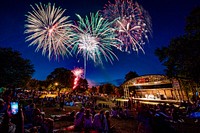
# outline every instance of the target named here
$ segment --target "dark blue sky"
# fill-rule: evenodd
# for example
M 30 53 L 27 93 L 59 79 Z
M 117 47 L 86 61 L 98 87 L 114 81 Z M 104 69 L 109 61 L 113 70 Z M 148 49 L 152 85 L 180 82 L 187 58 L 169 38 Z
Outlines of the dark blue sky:
M 164 68 L 157 58 L 154 54 L 156 48 L 168 45 L 171 39 L 180 35 L 184 34 L 185 19 L 193 8 L 200 4 L 200 0 L 138 0 L 137 2 L 144 7 L 144 9 L 148 11 L 152 19 L 152 24 L 153 36 L 149 39 L 149 43 L 146 43 L 144 47 L 145 53 L 144 55 L 140 50 L 139 53 L 134 53 L 134 52 L 130 54 L 117 51 L 115 52 L 120 60 L 115 60 L 112 64 L 103 60 L 104 66 L 95 66 L 92 61 L 87 61 L 87 68 L 86 79 L 93 82 L 102 82 L 113 81 L 119 79 L 124 79 L 125 75 L 130 71 L 136 71 L 139 75 L 154 74 L 164 74 L 163 70 Z M 20 52 L 25 59 L 30 59 L 35 68 L 36 72 L 34 73 L 33 77 L 39 80 L 45 80 L 47 75 L 51 73 L 54 69 L 60 67 L 64 67 L 71 70 L 77 67 L 83 67 L 82 58 L 70 57 L 63 59 L 65 60 L 60 59 L 60 61 L 50 60 L 45 56 L 42 55 L 41 51 L 35 52 L 35 46 L 28 47 L 29 42 L 25 42 L 24 27 L 26 17 L 25 16 L 31 9 L 30 5 L 36 3 L 42 2 L 43 4 L 47 4 L 48 2 L 55 3 L 58 8 L 59 5 L 62 9 L 66 9 L 65 15 L 70 16 L 71 21 L 72 20 L 76 19 L 75 14 L 79 14 L 83 17 L 91 12 L 95 12 L 103 9 L 104 4 L 108 2 L 106 0 L 39 0 L 41 1 L 34 0 L 2 0 L 0 3 L 0 47 L 10 47 Z

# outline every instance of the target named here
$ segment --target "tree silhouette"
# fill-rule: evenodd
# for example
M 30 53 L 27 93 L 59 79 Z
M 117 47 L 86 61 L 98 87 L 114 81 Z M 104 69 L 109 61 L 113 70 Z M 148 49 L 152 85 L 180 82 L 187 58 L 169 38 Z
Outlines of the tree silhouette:
M 194 88 L 192 90 L 194 94 L 196 91 L 196 89 L 199 85 L 200 77 L 200 45 L 200 7 L 196 7 L 191 11 L 189 15 L 186 19 L 185 34 L 181 36 L 175 38 L 171 40 L 169 45 L 166 47 L 158 48 L 155 50 L 155 54 L 159 59 L 162 64 L 166 67 L 165 71 L 167 76 L 172 78 L 173 77 L 177 78 L 180 82 L 182 87 L 186 90 L 186 93 L 188 91 L 190 87 L 184 86 L 189 83 L 191 84 L 196 83 L 196 87 L 189 85 L 190 86 Z
M 88 88 L 88 81 L 86 79 L 80 78 L 77 84 L 77 87 L 75 89 L 79 92 L 83 92 L 87 90 Z
M 139 76 L 136 72 L 131 71 L 129 72 L 125 75 L 125 81 L 123 82 L 125 82 L 131 79 Z
M 73 87 L 74 77 L 75 79 L 74 74 L 71 72 L 72 71 L 65 68 L 56 68 L 55 70 L 48 75 L 46 80 L 50 86 L 50 84 L 51 84 L 56 87 L 59 91 L 63 88 L 71 88 Z M 56 84 L 57 82 L 57 86 Z
M 22 88 L 26 85 L 27 81 L 31 79 L 33 73 L 35 72 L 34 67 L 30 60 L 22 58 L 21 54 L 17 51 L 12 50 L 14 49 L 8 48 L 0 48 L 0 87 L 4 87 L 13 89 L 18 87 Z
M 166 47 L 159 48 L 155 50 L 155 54 L 166 68 L 165 71 L 167 76 L 172 77 L 182 78 L 191 79 L 197 83 L 200 81 L 200 45 L 199 47 L 200 41 L 200 25 L 198 25 L 200 22 L 200 8 L 198 7 L 193 10 L 187 18 L 186 30 L 186 34 L 182 36 L 177 37 L 171 40 L 169 45 Z

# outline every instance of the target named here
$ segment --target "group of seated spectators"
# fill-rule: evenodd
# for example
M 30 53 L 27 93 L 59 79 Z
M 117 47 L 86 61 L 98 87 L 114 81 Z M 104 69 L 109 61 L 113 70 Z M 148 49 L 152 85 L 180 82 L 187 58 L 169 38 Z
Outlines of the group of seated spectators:
M 175 133 L 175 129 L 171 126 L 171 123 L 184 123 L 185 118 L 199 118 L 194 122 L 198 122 L 200 115 L 200 100 L 197 100 L 192 103 L 188 102 L 183 102 L 178 106 L 171 104 L 160 104 L 156 105 L 142 104 L 138 103 L 131 108 L 127 107 L 122 107 L 116 106 L 109 109 L 109 106 L 105 104 L 98 104 L 95 98 L 91 96 L 82 95 L 76 95 L 74 94 L 66 96 L 54 98 L 44 98 L 41 103 L 42 107 L 44 103 L 50 103 L 57 107 L 56 103 L 60 103 L 60 108 L 64 109 L 64 105 L 68 105 L 68 104 L 74 106 L 76 102 L 80 102 L 82 108 L 77 112 L 74 110 L 68 114 L 67 120 L 74 122 L 73 128 L 69 128 L 68 130 L 89 132 L 90 131 L 102 132 L 106 133 L 112 130 L 111 126 L 110 117 L 124 119 L 132 117 L 131 116 L 130 110 L 136 109 L 137 114 L 135 117 L 138 122 L 138 130 L 145 130 L 149 132 L 152 131 L 153 133 L 168 132 Z M 49 133 L 53 132 L 54 128 L 54 119 L 46 118 L 44 113 L 40 109 L 36 107 L 36 103 L 32 100 L 25 106 L 21 107 L 23 113 L 18 115 L 14 115 L 10 113 L 10 102 L 15 99 L 8 93 L 3 97 L 1 97 L 0 102 L 0 114 L 2 113 L 4 115 L 0 115 L 1 124 L 0 125 L 0 131 L 14 133 L 17 131 L 24 132 L 40 132 Z M 107 111 L 103 111 L 102 109 L 108 109 Z M 99 112 L 95 112 L 98 108 Z M 28 130 L 21 131 L 26 128 Z M 65 98 L 69 99 L 66 102 Z M 22 114 L 24 114 L 23 118 Z
M 140 124 L 138 125 L 143 125 L 142 128 L 140 127 L 142 126 L 138 126 L 139 129 L 144 129 L 147 128 L 146 131 L 151 131 L 154 133 L 158 133 L 162 132 L 163 133 L 168 132 L 173 133 L 178 132 L 178 128 L 177 130 L 174 125 L 179 124 L 180 124 L 184 125 L 188 119 L 190 123 L 188 123 L 194 125 L 192 126 L 199 125 L 198 123 L 200 118 L 200 114 L 199 116 L 192 117 L 190 116 L 194 113 L 200 113 L 200 105 L 199 107 L 200 101 L 198 100 L 192 103 L 187 102 L 183 102 L 179 105 L 169 104 L 159 104 L 155 105 L 143 104 L 139 104 L 136 108 L 136 109 L 138 113 L 136 118 Z M 186 126 L 188 124 L 187 122 Z
M 53 132 L 53 125 L 54 121 L 50 118 L 45 118 L 43 113 L 37 108 L 36 107 L 34 103 L 31 103 L 26 106 L 22 106 L 22 104 L 12 95 L 12 91 L 6 91 L 6 93 L 2 96 L 0 98 L 0 132 L 5 133 L 23 133 L 27 132 L 36 133 L 40 132 L 49 133 Z M 18 109 L 15 115 L 12 112 L 11 105 L 11 101 L 16 101 L 18 104 Z
M 22 118 L 19 119 L 22 127 L 20 132 L 36 132 L 34 133 L 39 132 L 49 133 L 53 132 L 54 128 L 54 123 L 55 123 L 54 119 L 45 117 L 45 112 L 41 112 L 44 105 L 50 101 L 56 105 L 54 106 L 58 106 L 56 104 L 62 103 L 61 109 L 65 104 L 62 102 L 66 103 L 65 98 L 69 98 L 67 99 L 74 102 L 73 103 L 77 102 L 81 102 L 81 110 L 76 112 L 74 109 L 71 113 L 66 113 L 68 117 L 67 118 L 66 120 L 73 122 L 74 122 L 73 129 L 73 130 L 90 131 L 90 130 L 98 132 L 108 132 L 110 129 L 110 112 L 108 111 L 104 111 L 102 110 L 97 113 L 95 112 L 96 108 L 94 107 L 98 106 L 98 109 L 107 108 L 109 106 L 105 104 L 101 104 L 97 105 L 96 103 L 96 99 L 94 97 L 75 95 L 70 95 L 66 97 L 49 98 L 45 98 L 40 101 L 32 99 L 26 101 L 26 104 L 19 102 L 21 100 L 25 101 L 22 97 L 18 98 L 13 96 L 12 93 L 5 94 L 6 98 L 1 96 L 0 103 L 0 113 L 2 113 L 2 120 L 0 123 L 0 130 L 7 132 L 14 133 L 18 130 L 17 120 L 15 115 L 10 114 L 9 109 L 10 111 L 10 105 L 9 105 L 12 100 L 18 101 L 19 105 L 20 108 L 23 115 L 23 121 Z M 42 106 L 40 107 L 42 108 L 37 108 L 36 104 Z
M 84 130 L 85 132 L 90 131 L 92 130 L 97 132 L 98 133 L 103 133 L 101 132 L 107 133 L 111 130 L 110 121 L 110 112 L 108 111 L 104 111 L 102 110 L 97 113 L 92 112 L 90 109 L 86 109 L 82 107 L 80 110 L 80 111 L 77 112 L 75 116 L 74 125 L 74 130 L 76 131 L 80 131 Z
M 36 132 L 52 133 L 54 128 L 53 125 L 54 127 L 54 120 L 51 118 L 46 118 L 45 116 L 45 112 L 43 112 L 38 108 L 36 107 L 35 103 L 31 103 L 29 104 L 25 107 L 24 108 L 23 110 L 25 115 L 25 129 L 27 129 L 26 132 L 33 132 L 38 133 Z
M 129 113 L 131 113 L 129 108 L 127 107 L 124 108 L 117 106 L 113 107 L 111 109 L 111 117 L 116 118 L 120 118 L 124 119 L 132 117 L 131 116 L 131 114 Z

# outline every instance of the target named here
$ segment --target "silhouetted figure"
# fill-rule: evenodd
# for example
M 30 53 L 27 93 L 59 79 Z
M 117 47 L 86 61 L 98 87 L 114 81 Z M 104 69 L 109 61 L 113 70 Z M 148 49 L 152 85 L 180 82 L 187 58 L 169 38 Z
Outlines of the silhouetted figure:
M 16 129 L 15 133 L 24 133 L 24 116 L 22 108 L 20 107 L 19 111 L 16 117 L 17 117 Z
M 4 116 L 3 120 L 0 126 L 0 132 L 5 133 L 15 133 L 16 129 L 16 125 L 12 123 L 11 124 L 10 115 L 7 111 Z

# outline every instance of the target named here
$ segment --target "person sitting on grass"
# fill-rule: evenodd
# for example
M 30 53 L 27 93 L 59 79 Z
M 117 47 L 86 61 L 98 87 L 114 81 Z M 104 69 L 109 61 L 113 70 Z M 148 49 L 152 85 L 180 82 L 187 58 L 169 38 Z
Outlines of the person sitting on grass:
M 8 111 L 6 111 L 4 115 L 2 123 L 0 125 L 0 131 L 3 133 L 15 133 L 16 129 L 16 125 L 15 124 L 11 122 L 11 113 L 10 115 Z
M 130 118 L 130 111 L 128 107 L 126 107 L 125 111 L 124 109 L 125 118 Z
M 44 113 L 43 115 L 39 108 L 35 108 L 33 111 L 32 116 L 32 125 L 35 126 L 41 126 L 44 122 Z
M 99 113 L 95 114 L 93 122 L 93 126 L 94 130 L 99 132 L 99 133 L 103 132 L 104 128 L 104 121 L 105 115 L 104 117 L 104 112 L 102 109 Z
M 114 106 L 111 110 L 111 115 L 113 118 L 117 118 L 118 116 L 116 115 L 118 115 L 117 111 L 115 107 Z
M 53 133 L 54 120 L 50 118 L 44 118 L 44 121 L 40 130 L 41 133 L 44 133 L 42 132 L 47 133 Z
M 121 106 L 118 110 L 118 117 L 123 119 L 124 117 L 125 119 L 125 115 L 122 107 Z
M 72 121 L 73 123 L 76 112 L 74 109 L 73 111 L 72 111 L 68 113 L 65 114 L 68 116 L 68 121 Z
M 77 130 L 82 130 L 83 126 L 84 115 L 84 111 L 85 111 L 84 107 L 82 107 L 79 112 L 76 113 L 74 123 L 74 129 Z
M 84 128 L 86 132 L 89 132 L 92 128 L 92 114 L 91 116 L 90 111 L 88 108 L 85 113 L 84 120 Z

